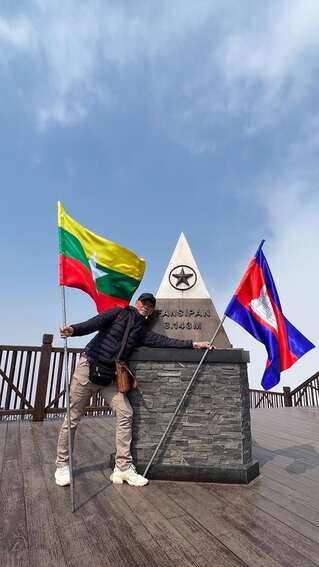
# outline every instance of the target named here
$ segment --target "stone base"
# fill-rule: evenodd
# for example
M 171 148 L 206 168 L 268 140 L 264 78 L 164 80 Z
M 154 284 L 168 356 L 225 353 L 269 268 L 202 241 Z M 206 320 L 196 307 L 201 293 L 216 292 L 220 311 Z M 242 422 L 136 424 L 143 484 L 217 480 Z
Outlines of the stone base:
M 147 478 L 155 480 L 181 481 L 204 482 L 235 484 L 247 484 L 256 478 L 259 474 L 259 463 L 255 460 L 247 465 L 240 465 L 216 467 L 207 467 L 175 465 L 152 465 L 147 474 Z M 147 464 L 138 463 L 137 471 L 142 475 L 147 465 Z
M 246 465 L 240 465 L 216 467 L 187 466 L 179 465 L 165 465 L 153 464 L 148 471 L 147 478 L 154 480 L 181 481 L 222 483 L 227 484 L 248 484 L 259 475 L 259 463 L 255 460 Z M 143 474 L 146 468 L 148 463 L 139 463 L 136 468 L 139 474 Z M 114 469 L 115 463 L 115 453 L 110 454 L 110 468 Z
M 249 392 L 247 370 L 248 353 L 240 349 L 217 349 L 208 354 L 194 383 L 176 417 L 147 475 L 151 479 L 230 483 L 248 483 L 259 474 L 258 464 L 252 454 L 252 447 L 249 405 Z M 134 410 L 132 432 L 132 453 L 133 461 L 139 472 L 143 473 L 192 377 L 203 353 L 195 349 L 172 349 L 140 349 L 134 352 L 130 361 L 130 366 L 138 381 L 139 388 L 130 392 L 128 397 Z

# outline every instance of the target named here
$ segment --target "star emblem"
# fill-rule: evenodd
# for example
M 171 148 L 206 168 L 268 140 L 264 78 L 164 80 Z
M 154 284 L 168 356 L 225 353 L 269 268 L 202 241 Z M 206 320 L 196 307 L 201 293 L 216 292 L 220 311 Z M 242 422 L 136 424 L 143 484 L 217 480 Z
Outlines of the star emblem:
M 88 260 L 91 270 L 94 281 L 99 278 L 107 275 L 107 272 L 105 272 L 99 269 L 96 265 L 96 253 L 94 252 L 93 254 Z
M 185 273 L 183 266 L 179 274 L 172 274 L 172 277 L 176 278 L 176 286 L 178 286 L 182 284 L 183 282 L 188 288 L 190 285 L 188 281 L 193 275 L 193 273 Z
M 196 284 L 197 278 L 196 272 L 190 266 L 184 265 L 179 265 L 174 267 L 171 271 L 169 275 L 169 281 L 172 286 L 176 289 L 183 291 L 190 289 Z

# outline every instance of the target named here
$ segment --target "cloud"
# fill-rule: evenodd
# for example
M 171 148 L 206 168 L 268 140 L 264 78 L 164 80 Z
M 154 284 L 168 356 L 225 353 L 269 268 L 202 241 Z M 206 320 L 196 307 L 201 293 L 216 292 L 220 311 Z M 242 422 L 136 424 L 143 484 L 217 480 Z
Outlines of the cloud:
M 248 25 L 240 30 L 234 30 L 225 41 L 222 48 L 221 61 L 226 78 L 231 82 L 244 79 L 255 80 L 260 80 L 269 86 L 275 81 L 279 86 L 286 80 L 288 74 L 297 79 L 304 74 L 305 69 L 300 67 L 300 63 L 309 56 L 314 58 L 319 42 L 318 33 L 319 7 L 317 2 L 309 0 L 302 4 L 296 0 L 290 0 L 279 3 L 269 3 L 261 9 L 255 11 Z
M 110 109 L 121 88 L 139 66 L 148 72 L 143 72 L 143 81 L 151 96 L 155 112 L 166 114 L 174 137 L 190 141 L 190 148 L 211 149 L 221 120 L 231 122 L 236 118 L 243 121 L 243 132 L 252 134 L 257 126 L 263 128 L 274 120 L 274 109 L 286 112 L 288 103 L 293 104 L 306 95 L 317 63 L 319 6 L 315 0 L 274 2 L 238 4 L 235 0 L 221 1 L 198 0 L 195 5 L 190 0 L 164 1 L 158 7 L 136 1 L 133 8 L 129 3 L 92 0 L 88 3 L 80 0 L 63 3 L 57 1 L 33 0 L 20 15 L 0 19 L 0 43 L 5 47 L 6 60 L 32 53 L 33 65 L 39 73 L 29 94 L 38 121 L 43 128 L 55 122 L 69 126 L 85 119 L 95 96 L 100 102 L 106 92 L 105 103 Z M 122 96 L 129 96 L 128 90 L 124 87 Z M 283 88 L 285 92 L 285 101 L 283 105 Z
M 27 18 L 21 16 L 8 21 L 4 17 L 0 17 L 0 48 L 2 45 L 5 49 L 0 49 L 0 67 L 7 71 L 9 65 L 13 58 L 18 57 L 24 54 L 30 54 L 34 48 L 34 40 L 33 31 Z
M 86 117 L 87 113 L 86 109 L 80 102 L 76 101 L 70 102 L 68 98 L 62 99 L 62 97 L 58 97 L 51 102 L 48 102 L 38 109 L 38 125 L 40 131 L 46 130 L 48 126 L 51 122 L 54 122 L 68 126 L 75 124 L 81 121 Z
M 319 6 L 317 2 L 309 0 L 302 4 L 296 0 L 277 3 L 268 3 L 260 9 L 255 10 L 250 22 L 239 30 L 234 29 L 218 51 L 218 58 L 223 76 L 228 89 L 230 103 L 234 112 L 242 112 L 247 106 L 252 118 L 249 124 L 249 133 L 253 133 L 258 128 L 276 124 L 280 118 L 286 114 L 291 105 L 295 105 L 308 95 L 309 91 L 316 81 L 315 75 L 318 70 L 317 54 L 319 45 L 318 27 L 319 17 Z
M 168 56 L 170 49 L 187 35 L 196 25 L 205 20 L 207 1 L 199 1 L 196 11 L 189 2 L 163 2 L 160 9 L 147 8 L 143 2 L 135 3 L 133 11 L 126 3 L 97 0 L 85 1 L 75 0 L 65 3 L 54 1 L 34 0 L 29 5 L 29 10 L 19 16 L 0 20 L 0 42 L 6 50 L 6 59 L 12 61 L 13 55 L 23 57 L 32 51 L 33 65 L 37 70 L 36 82 L 33 86 L 33 92 L 28 93 L 31 100 L 41 129 L 46 128 L 51 121 L 67 125 L 83 120 L 87 113 L 87 109 L 94 97 L 101 99 L 106 91 L 105 99 L 107 103 L 113 102 L 111 91 L 113 87 L 117 92 L 116 75 L 127 75 L 128 69 L 144 60 L 155 60 L 159 57 Z

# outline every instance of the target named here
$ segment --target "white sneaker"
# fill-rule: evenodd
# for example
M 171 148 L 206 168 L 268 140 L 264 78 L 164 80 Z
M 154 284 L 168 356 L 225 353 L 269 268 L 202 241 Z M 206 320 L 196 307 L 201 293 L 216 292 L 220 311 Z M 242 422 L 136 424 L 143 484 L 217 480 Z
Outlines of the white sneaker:
M 70 485 L 70 473 L 69 466 L 67 465 L 56 469 L 55 475 L 55 480 L 57 485 L 60 486 L 65 486 Z
M 121 471 L 116 465 L 110 477 L 110 481 L 114 484 L 122 484 L 125 480 L 129 485 L 138 487 L 147 485 L 149 481 L 145 477 L 137 473 L 134 465 L 132 464 L 127 470 Z

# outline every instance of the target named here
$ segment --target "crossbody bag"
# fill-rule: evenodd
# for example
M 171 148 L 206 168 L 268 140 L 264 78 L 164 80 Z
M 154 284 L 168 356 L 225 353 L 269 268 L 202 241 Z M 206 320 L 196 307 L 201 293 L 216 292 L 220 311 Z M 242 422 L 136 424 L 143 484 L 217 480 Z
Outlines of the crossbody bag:
M 131 327 L 132 321 L 133 316 L 131 311 L 129 311 L 128 316 L 128 321 L 123 337 L 119 353 L 115 362 L 115 368 L 117 388 L 119 392 L 123 393 L 127 393 L 131 388 L 131 379 L 130 375 L 132 374 L 125 361 L 121 360 L 127 341 L 129 332 Z
M 132 321 L 132 314 L 129 310 L 128 317 L 128 321 L 124 333 L 120 349 L 115 362 L 111 361 L 108 363 L 104 363 L 97 361 L 88 358 L 89 366 L 89 378 L 92 383 L 103 386 L 107 386 L 113 383 L 115 376 L 118 392 L 127 393 L 131 388 L 131 384 L 133 384 L 133 388 L 136 381 L 134 376 L 128 367 L 125 361 L 121 360 L 127 341 Z

